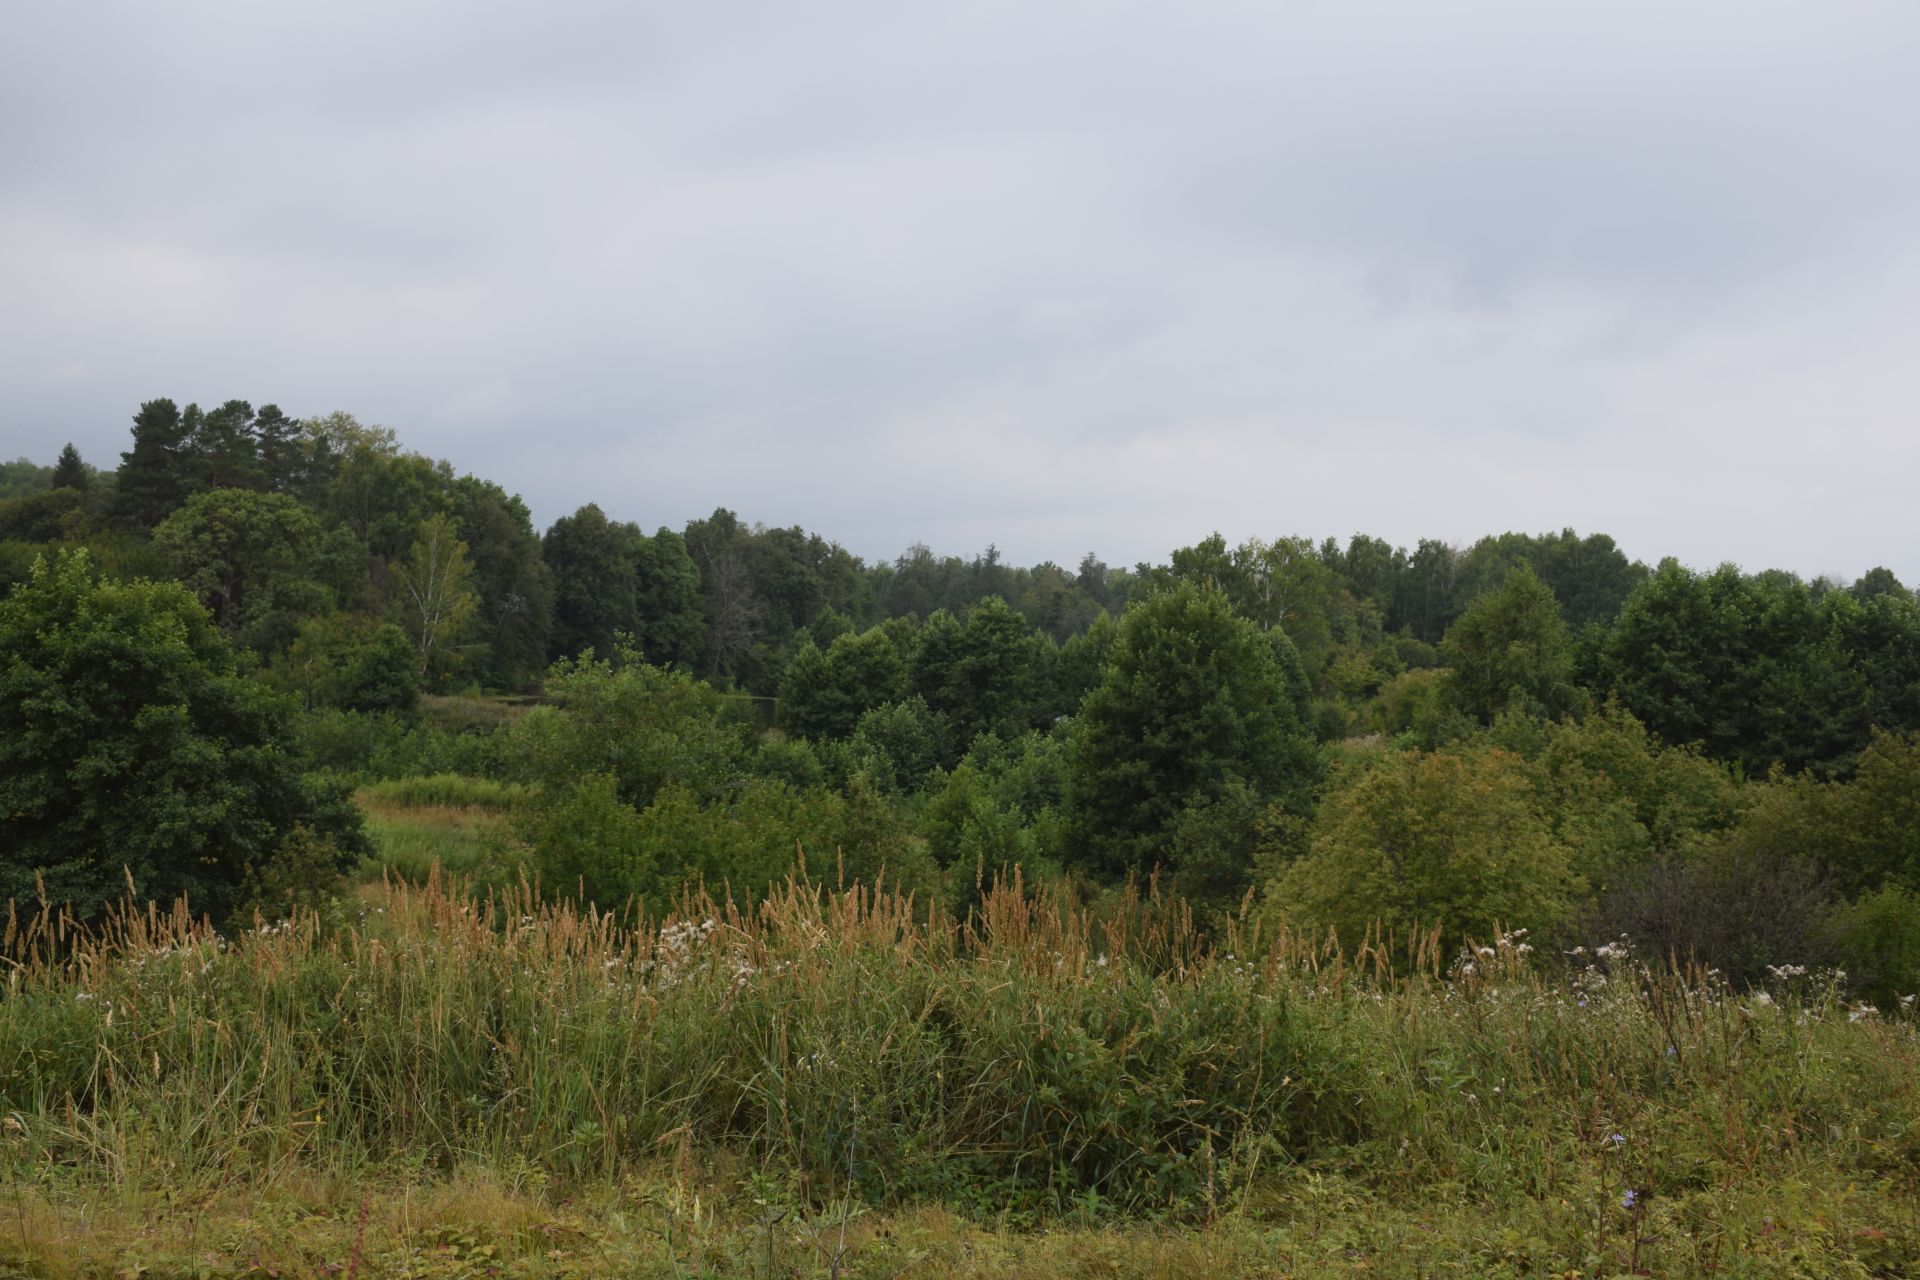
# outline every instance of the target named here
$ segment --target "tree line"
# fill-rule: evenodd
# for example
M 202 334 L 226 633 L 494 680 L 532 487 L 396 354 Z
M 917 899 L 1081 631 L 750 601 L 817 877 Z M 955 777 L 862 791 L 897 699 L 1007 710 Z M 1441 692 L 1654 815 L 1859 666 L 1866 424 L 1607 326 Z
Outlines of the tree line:
M 1017 865 L 1102 886 L 1164 874 L 1205 913 L 1249 912 L 1358 939 L 1370 925 L 1441 924 L 1463 936 L 1525 921 L 1569 936 L 1618 925 L 1746 967 L 1819 954 L 1920 954 L 1920 861 L 1906 816 L 1920 780 L 1920 602 L 1888 569 L 1850 583 L 1631 560 L 1603 533 L 1498 534 L 1473 543 L 1206 538 L 1155 564 L 1012 567 L 992 549 L 966 560 L 917 547 L 872 565 L 815 532 L 748 524 L 729 511 L 649 533 L 590 504 L 538 531 L 524 502 L 497 485 L 401 448 L 394 433 L 341 414 L 301 420 L 236 399 L 209 411 L 156 399 L 141 406 L 118 468 L 95 471 L 69 445 L 53 466 L 0 465 L 0 634 L 15 662 L 0 691 L 13 740 L 4 823 L 17 848 L 8 894 L 64 865 L 76 892 L 112 892 L 100 848 L 145 848 L 150 885 L 188 848 L 218 845 L 226 900 L 279 858 L 345 859 L 364 848 L 342 782 L 445 770 L 525 782 L 536 791 L 508 860 L 600 900 L 663 903 L 690 877 L 761 886 L 791 863 L 795 841 L 963 904 L 986 869 Z M 147 785 L 180 798 L 167 822 L 104 809 L 85 781 L 113 775 L 101 752 L 145 750 L 221 780 L 217 795 L 181 769 Z M 423 712 L 422 693 L 538 691 L 543 705 L 495 732 L 467 732 Z M 283 754 L 305 781 L 227 771 L 222 741 Z M 113 745 L 148 703 L 187 707 L 171 734 Z M 52 691 L 83 686 L 110 651 L 122 678 L 68 708 Z M 115 616 L 127 633 L 85 642 L 77 619 Z M 1673 901 L 1718 903 L 1682 919 Z

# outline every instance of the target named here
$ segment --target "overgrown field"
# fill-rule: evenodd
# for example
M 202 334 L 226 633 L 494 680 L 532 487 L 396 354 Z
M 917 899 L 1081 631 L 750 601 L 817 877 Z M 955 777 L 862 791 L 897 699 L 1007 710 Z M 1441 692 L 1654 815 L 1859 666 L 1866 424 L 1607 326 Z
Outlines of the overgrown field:
M 1176 905 L 1129 898 L 1097 919 L 1052 893 L 990 887 L 967 921 L 931 920 L 891 894 L 790 885 L 749 915 L 697 898 L 658 928 L 514 897 L 479 901 L 434 877 L 367 888 L 354 923 L 327 927 L 307 915 L 227 941 L 185 913 L 129 912 L 88 933 L 47 912 L 8 920 L 0 1020 L 0 1150 L 11 1203 L 0 1203 L 0 1261 L 26 1275 L 509 1274 L 1236 1274 L 1920 1275 L 1920 1049 L 1910 1011 L 1850 1008 L 1816 977 L 1785 973 L 1772 994 L 1734 995 L 1709 974 L 1664 973 L 1615 948 L 1544 967 L 1512 936 L 1456 959 L 1421 941 L 1342 957 L 1294 938 L 1202 944 Z
M 500 845 L 508 817 L 527 802 L 530 788 L 484 779 L 446 773 L 418 777 L 384 780 L 360 788 L 355 797 L 377 855 L 363 868 L 364 878 L 376 879 L 389 872 L 413 883 L 423 882 L 436 866 L 456 874 L 470 874 L 483 869 Z

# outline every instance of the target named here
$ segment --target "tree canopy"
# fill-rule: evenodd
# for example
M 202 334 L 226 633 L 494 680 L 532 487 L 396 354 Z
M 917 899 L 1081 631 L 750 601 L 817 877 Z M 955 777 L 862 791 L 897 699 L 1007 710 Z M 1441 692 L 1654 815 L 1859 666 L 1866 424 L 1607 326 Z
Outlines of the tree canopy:
M 276 694 L 239 674 L 235 652 L 194 597 L 176 583 L 104 579 L 83 552 L 36 564 L 28 581 L 0 604 L 0 848 L 0 896 L 31 901 L 40 891 L 90 917 L 124 894 L 128 874 L 141 894 L 166 899 L 185 892 L 198 909 L 221 915 L 233 906 L 249 868 L 266 865 L 297 827 L 329 839 L 342 860 L 366 850 L 357 816 L 344 798 L 309 781 L 290 742 L 286 705 Z

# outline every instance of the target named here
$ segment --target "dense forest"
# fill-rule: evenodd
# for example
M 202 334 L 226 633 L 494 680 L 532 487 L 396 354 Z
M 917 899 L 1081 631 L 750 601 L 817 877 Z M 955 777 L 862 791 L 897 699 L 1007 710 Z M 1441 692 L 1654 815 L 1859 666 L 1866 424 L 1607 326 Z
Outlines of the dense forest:
M 52 465 L 0 464 L 0 837 L 0 896 L 50 896 L 95 916 L 134 882 L 161 900 L 182 892 L 218 919 L 317 891 L 382 854 L 368 798 L 415 780 L 510 811 L 465 868 L 483 884 L 535 880 L 549 896 L 659 912 L 693 882 L 751 901 L 808 858 L 816 871 L 910 888 L 922 903 L 963 911 L 995 873 L 1066 884 L 1089 903 L 1151 879 L 1192 904 L 1201 923 L 1331 931 L 1350 948 L 1375 931 L 1484 939 L 1521 925 L 1563 950 L 1619 937 L 1755 982 L 1772 966 L 1835 964 L 1861 994 L 1885 1001 L 1920 987 L 1920 602 L 1884 567 L 1852 583 L 1629 560 L 1605 533 L 1498 534 L 1469 545 L 1283 536 L 1231 545 L 1217 534 L 1154 564 L 1007 565 L 992 547 L 968 560 L 913 546 L 889 563 L 867 563 L 818 532 L 753 524 L 726 510 L 653 533 L 588 504 L 539 531 L 519 497 L 341 413 L 308 419 L 234 399 L 213 408 L 146 402 L 116 468 L 95 468 L 68 446 Z

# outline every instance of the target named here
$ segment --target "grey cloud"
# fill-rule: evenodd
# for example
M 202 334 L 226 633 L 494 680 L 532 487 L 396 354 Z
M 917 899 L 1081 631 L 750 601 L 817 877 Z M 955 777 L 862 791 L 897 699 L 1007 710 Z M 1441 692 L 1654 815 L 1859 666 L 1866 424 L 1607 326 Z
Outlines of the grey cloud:
M 242 395 L 317 414 L 340 406 L 398 428 L 406 443 L 523 490 L 544 522 L 588 500 L 652 526 L 731 506 L 750 518 L 805 525 L 878 557 L 918 540 L 962 552 L 996 541 L 1010 559 L 1151 559 L 1218 526 L 1228 537 L 1365 529 L 1403 540 L 1572 524 L 1611 531 L 1634 553 L 1856 573 L 1881 560 L 1920 578 L 1900 476 L 1913 474 L 1920 163 L 1907 123 L 1920 116 L 1920 15 L 1891 1 L 1816 11 L 1774 0 L 1691 5 L 1125 4 L 1014 5 L 213 4 L 16 8 L 0 19 L 0 332 L 0 426 L 12 451 L 48 457 L 70 436 L 96 462 L 112 462 L 139 399 Z

